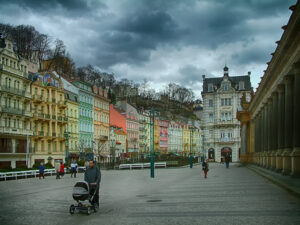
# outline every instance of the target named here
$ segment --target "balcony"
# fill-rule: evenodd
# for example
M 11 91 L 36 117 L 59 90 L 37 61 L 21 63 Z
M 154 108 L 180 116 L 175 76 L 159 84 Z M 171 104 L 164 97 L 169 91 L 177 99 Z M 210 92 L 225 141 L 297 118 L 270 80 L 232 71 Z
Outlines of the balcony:
M 45 114 L 43 113 L 38 113 L 38 119 L 40 120 L 44 120 L 45 116 Z
M 101 142 L 108 141 L 108 136 L 106 136 L 102 135 L 101 137 L 100 135 L 100 140 Z
M 43 96 L 35 94 L 33 96 L 33 102 L 41 103 L 43 100 Z
M 25 72 L 15 68 L 13 68 L 9 66 L 2 64 L 0 64 L 0 70 L 6 71 L 11 73 L 14 74 L 27 78 L 28 78 L 28 74 Z
M 147 136 L 143 135 L 139 135 L 140 140 L 141 139 L 143 139 Z
M 63 123 L 67 123 L 68 121 L 68 117 L 63 117 Z
M 144 127 L 139 127 L 139 131 L 146 131 L 146 128 Z
M 34 133 L 30 130 L 18 128 L 7 127 L 1 126 L 0 129 L 0 133 L 2 134 L 17 135 L 32 136 L 33 134 Z
M 67 106 L 67 101 L 63 101 L 62 100 L 58 101 L 58 107 L 61 108 L 66 108 Z
M 50 120 L 50 115 L 49 114 L 45 114 L 44 117 L 46 120 Z
M 1 85 L 1 91 L 7 92 L 12 94 L 22 96 L 22 98 L 25 94 L 25 91 L 23 90 L 18 89 L 11 87 L 7 87 L 3 85 Z
M 54 131 L 52 134 L 52 139 L 56 139 L 56 133 Z
M 226 127 L 239 126 L 239 122 L 238 122 L 234 120 L 218 120 L 215 122 L 215 126 L 221 127 L 225 126 Z
M 38 134 L 39 138 L 43 138 L 45 133 L 43 132 L 45 131 L 39 131 Z
M 216 142 L 220 144 L 234 144 L 235 142 L 239 142 L 240 140 L 240 138 L 218 138 L 220 139 L 216 139 Z
M 56 116 L 54 115 L 52 115 L 52 120 L 56 120 Z
M 57 116 L 57 121 L 61 123 L 62 123 L 63 119 L 63 117 L 61 116 Z
M 54 98 L 52 98 L 52 103 L 56 103 L 56 99 Z
M 31 112 L 29 111 L 24 111 L 24 115 L 28 117 L 32 117 L 33 116 Z
M 4 113 L 6 113 L 18 115 L 24 115 L 24 110 L 10 107 L 8 107 L 5 106 L 1 108 L 1 111 Z

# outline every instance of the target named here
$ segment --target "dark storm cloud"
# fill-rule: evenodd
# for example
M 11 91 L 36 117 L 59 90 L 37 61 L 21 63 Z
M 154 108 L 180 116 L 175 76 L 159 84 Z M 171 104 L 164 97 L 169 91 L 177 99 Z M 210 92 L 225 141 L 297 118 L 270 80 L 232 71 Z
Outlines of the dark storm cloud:
M 107 7 L 103 3 L 99 1 L 87 0 L 8 0 L 10 1 L 4 0 L 0 0 L 0 4 L 13 5 L 17 5 L 21 8 L 27 10 L 29 10 L 44 14 L 54 14 L 59 13 L 62 15 L 60 16 L 76 17 L 88 14 L 89 13 L 94 9 L 99 8 L 103 8 Z M 57 9 L 61 9 L 61 12 L 57 11 Z
M 42 28 L 43 32 L 62 39 L 66 44 L 77 65 L 93 64 L 105 70 L 122 71 L 121 77 L 125 76 L 129 79 L 142 79 L 150 74 L 149 70 L 154 69 L 156 73 L 147 79 L 158 81 L 162 73 L 168 79 L 176 79 L 183 84 L 190 85 L 193 81 L 202 82 L 202 74 L 211 75 L 211 71 L 219 71 L 227 60 L 229 68 L 236 67 L 246 69 L 249 63 L 264 64 L 269 60 L 269 55 L 274 49 L 274 38 L 278 39 L 282 31 L 280 27 L 286 23 L 277 18 L 287 18 L 290 13 L 288 7 L 296 2 L 296 0 L 125 0 L 121 1 L 105 0 L 14 0 L 6 1 L 0 0 L 0 19 L 9 17 L 7 21 L 13 24 L 19 23 L 34 25 L 37 29 Z M 32 20 L 27 22 L 28 17 Z M 272 22 L 277 19 L 276 24 Z

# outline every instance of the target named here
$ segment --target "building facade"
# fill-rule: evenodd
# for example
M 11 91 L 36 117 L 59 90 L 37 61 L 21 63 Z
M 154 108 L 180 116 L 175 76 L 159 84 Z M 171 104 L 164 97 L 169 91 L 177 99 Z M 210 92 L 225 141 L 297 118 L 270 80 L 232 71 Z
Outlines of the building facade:
M 169 123 L 168 134 L 169 132 L 168 145 L 168 152 L 176 153 L 178 154 L 182 154 L 182 126 L 178 123 L 174 121 L 172 121 Z
M 79 126 L 79 141 L 78 145 L 81 156 L 81 158 L 84 158 L 93 159 L 94 155 L 93 156 L 94 144 L 94 95 L 92 91 L 92 85 L 82 81 L 72 81 L 72 85 L 73 83 L 79 90 Z
M 209 159 L 210 160 L 219 162 L 228 154 L 230 155 L 233 162 L 239 161 L 240 141 L 240 122 L 235 117 L 237 110 L 241 108 L 240 104 L 242 95 L 244 94 L 249 98 L 251 89 L 250 76 L 250 72 L 244 76 L 229 76 L 229 69 L 225 65 L 223 72 L 224 72 L 223 77 L 215 78 L 206 78 L 203 74 L 203 89 L 202 93 L 203 103 L 203 126 L 205 150 Z
M 30 81 L 28 77 L 27 65 L 25 61 L 20 58 L 14 51 L 12 41 L 8 39 L 0 39 L 0 80 L 1 84 L 0 89 L 0 136 L 1 134 L 0 142 L 0 168 L 13 168 L 30 165 L 29 156 L 33 153 L 29 145 L 30 138 L 33 134 L 30 124 L 32 114 L 30 110 L 31 102 Z
M 159 125 L 159 134 L 160 152 L 162 154 L 166 154 L 168 151 L 168 138 L 169 132 L 168 134 L 169 121 L 163 119 L 159 119 L 158 121 Z
M 55 160 L 60 160 L 65 161 L 65 145 L 66 139 L 65 134 L 66 126 L 68 122 L 68 118 L 65 112 L 67 105 L 65 99 L 65 93 L 62 82 L 55 74 L 48 72 L 44 72 L 31 75 L 32 84 L 31 85 L 31 91 L 33 98 L 31 108 L 33 116 L 31 125 L 33 132 L 31 147 L 33 149 L 34 153 L 31 158 L 31 166 L 42 161 L 51 163 L 53 164 Z
M 124 101 L 118 101 L 116 105 L 119 109 L 123 111 L 123 113 L 122 114 L 126 116 L 126 122 L 127 138 L 127 142 L 128 152 L 132 157 L 139 158 L 141 155 L 139 144 L 139 128 L 138 113 L 136 108 Z
M 150 148 L 150 114 L 148 111 L 142 110 L 138 110 L 139 122 L 139 143 L 141 151 L 145 158 L 148 154 L 149 156 Z
M 109 124 L 110 116 L 109 111 L 110 107 L 109 106 L 110 100 L 109 100 L 107 95 L 107 91 L 102 89 L 101 87 L 98 87 L 94 85 L 93 87 L 94 99 L 94 133 L 95 147 L 94 151 L 97 155 L 97 161 L 101 160 L 102 161 L 110 155 L 109 140 L 109 135 L 110 129 Z
M 300 47 L 300 32 L 299 28 L 300 20 L 300 5 L 299 2 L 295 5 L 290 7 L 293 12 L 287 25 L 283 26 L 284 32 L 274 53 L 272 53 L 272 59 L 268 62 L 268 66 L 251 101 L 244 96 L 242 100 L 242 110 L 238 112 L 237 117 L 241 122 L 241 135 L 242 139 L 241 154 L 241 161 L 247 163 L 254 163 L 260 166 L 276 171 L 285 175 L 290 175 L 294 177 L 300 177 L 300 122 L 299 118 L 300 112 Z

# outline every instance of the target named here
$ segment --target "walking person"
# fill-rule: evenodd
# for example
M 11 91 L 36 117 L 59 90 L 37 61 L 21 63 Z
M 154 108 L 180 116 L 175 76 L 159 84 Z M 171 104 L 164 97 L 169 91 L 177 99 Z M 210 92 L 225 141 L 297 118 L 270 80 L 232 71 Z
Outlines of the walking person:
M 231 159 L 230 155 L 228 154 L 227 153 L 225 158 L 226 164 L 226 168 L 229 168 L 230 159 Z
M 62 161 L 61 160 L 60 167 L 60 176 L 64 176 L 65 171 L 64 170 L 64 165 Z
M 40 180 L 42 176 L 44 180 L 45 179 L 44 174 L 45 167 L 43 163 L 43 162 L 40 163 L 39 172 L 39 178 Z
M 202 169 L 204 172 L 204 178 L 207 178 L 207 173 L 209 169 L 208 160 L 207 158 L 205 162 L 204 160 L 202 164 Z
M 74 174 L 74 178 L 76 178 L 76 175 L 78 166 L 76 160 L 74 160 L 71 164 L 71 179 Z
M 57 161 L 55 163 L 56 179 L 60 179 L 60 163 L 61 162 Z
M 84 178 L 85 181 L 88 182 L 90 188 L 90 192 L 91 194 L 95 193 L 95 195 L 92 203 L 97 205 L 99 208 L 99 193 L 101 178 L 101 173 L 99 168 L 95 166 L 95 162 L 91 160 L 90 162 L 89 160 L 89 166 L 87 170 L 85 171 Z

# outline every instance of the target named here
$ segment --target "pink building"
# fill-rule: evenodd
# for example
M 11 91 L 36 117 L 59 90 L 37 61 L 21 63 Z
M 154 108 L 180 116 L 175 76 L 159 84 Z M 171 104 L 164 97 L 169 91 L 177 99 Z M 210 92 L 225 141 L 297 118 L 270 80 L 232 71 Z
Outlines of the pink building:
M 168 151 L 168 133 L 169 121 L 163 120 L 160 119 L 159 122 L 159 126 L 160 140 L 159 138 L 160 142 L 160 152 L 163 153 L 167 153 Z

